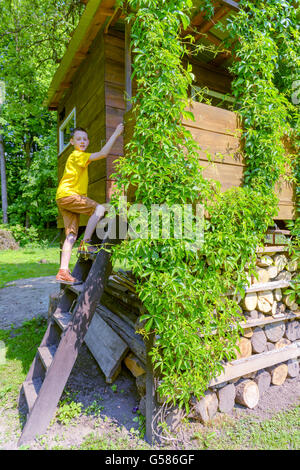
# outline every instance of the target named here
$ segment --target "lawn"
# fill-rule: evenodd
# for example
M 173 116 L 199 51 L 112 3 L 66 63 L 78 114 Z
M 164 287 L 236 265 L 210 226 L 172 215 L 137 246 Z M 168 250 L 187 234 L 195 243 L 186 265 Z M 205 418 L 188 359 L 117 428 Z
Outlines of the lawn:
M 56 275 L 59 267 L 59 245 L 54 246 L 42 247 L 25 247 L 18 250 L 6 250 L 0 251 L 0 288 L 4 286 L 7 282 L 23 278 L 28 278 L 35 277 Z M 72 268 L 75 264 L 77 259 L 76 252 L 76 248 L 74 248 L 71 259 L 70 268 Z M 41 263 L 40 260 L 45 260 L 47 263 Z

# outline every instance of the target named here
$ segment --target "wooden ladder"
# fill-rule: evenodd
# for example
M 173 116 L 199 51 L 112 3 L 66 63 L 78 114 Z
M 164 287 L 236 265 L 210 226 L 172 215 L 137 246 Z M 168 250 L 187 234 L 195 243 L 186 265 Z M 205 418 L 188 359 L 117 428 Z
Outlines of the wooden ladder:
M 71 274 L 83 283 L 71 286 L 65 285 L 63 292 L 53 316 L 49 322 L 47 329 L 20 392 L 19 403 L 24 396 L 28 407 L 27 419 L 17 446 L 27 443 L 45 432 L 54 414 L 57 405 L 77 357 L 80 347 L 83 342 L 94 313 L 102 295 L 106 283 L 112 269 L 110 258 L 110 253 L 106 248 L 120 241 L 116 238 L 112 238 L 113 223 L 109 223 L 107 232 L 100 245 L 100 251 L 94 255 L 79 258 Z

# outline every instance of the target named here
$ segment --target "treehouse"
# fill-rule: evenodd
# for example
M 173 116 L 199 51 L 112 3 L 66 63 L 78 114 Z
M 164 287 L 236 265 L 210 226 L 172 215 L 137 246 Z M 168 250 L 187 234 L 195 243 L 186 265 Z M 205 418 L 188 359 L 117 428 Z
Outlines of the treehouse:
M 88 196 L 101 203 L 110 201 L 113 185 L 110 176 L 114 171 L 114 160 L 123 154 L 124 141 L 129 142 L 134 121 L 128 119 L 130 112 L 128 102 L 125 97 L 134 94 L 135 84 L 131 80 L 130 30 L 115 0 L 90 0 L 86 2 L 85 10 L 50 85 L 47 103 L 49 110 L 57 110 L 58 120 L 58 179 L 62 176 L 66 160 L 71 151 L 69 143 L 70 128 L 77 126 L 87 128 L 90 140 L 89 152 L 98 151 L 112 133 L 117 124 L 124 120 L 125 124 L 124 137 L 119 137 L 108 159 L 93 163 L 89 168 L 89 181 Z M 232 101 L 231 90 L 232 77 L 227 68 L 233 59 L 230 50 L 216 54 L 206 50 L 188 61 L 192 64 L 195 81 L 190 91 L 192 102 L 191 109 L 195 117 L 195 121 L 183 121 L 201 147 L 199 158 L 204 169 L 204 175 L 220 182 L 222 190 L 241 185 L 245 166 L 240 142 L 237 131 L 239 127 L 237 115 L 228 109 Z M 209 21 L 205 19 L 205 13 L 197 11 L 197 0 L 189 32 L 194 35 L 196 43 L 200 41 L 207 45 L 222 46 L 225 36 L 218 28 L 219 22 L 224 22 L 238 10 L 238 3 L 233 1 L 215 1 L 215 12 L 213 18 Z M 279 199 L 279 208 L 276 220 L 279 227 L 284 228 L 283 220 L 296 218 L 295 187 L 282 179 L 276 188 Z M 210 105 L 197 102 L 197 87 L 204 88 L 205 93 L 210 100 Z M 58 217 L 58 227 L 63 228 L 62 217 Z M 82 215 L 80 225 L 85 225 L 87 218 Z M 208 152 L 212 161 L 208 161 Z

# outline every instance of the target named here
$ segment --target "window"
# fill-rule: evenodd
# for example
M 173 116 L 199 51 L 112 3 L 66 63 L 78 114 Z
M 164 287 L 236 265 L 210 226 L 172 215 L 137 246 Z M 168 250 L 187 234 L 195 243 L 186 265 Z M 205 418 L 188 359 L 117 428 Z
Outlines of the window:
M 59 128 L 59 152 L 60 154 L 67 148 L 70 143 L 71 134 L 72 130 L 76 127 L 76 108 L 74 108 Z
M 205 95 L 209 100 L 211 105 L 213 106 L 220 107 L 224 109 L 231 109 L 230 105 L 234 102 L 234 98 L 230 95 L 221 93 L 211 90 L 206 87 L 202 88 L 193 85 L 191 88 L 191 98 L 195 101 L 199 101 L 199 94 L 201 98 L 201 96 Z

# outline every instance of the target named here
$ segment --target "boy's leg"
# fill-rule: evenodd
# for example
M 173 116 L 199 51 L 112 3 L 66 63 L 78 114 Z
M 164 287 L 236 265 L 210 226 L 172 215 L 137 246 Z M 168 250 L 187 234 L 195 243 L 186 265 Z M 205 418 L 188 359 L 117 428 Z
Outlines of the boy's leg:
M 66 236 L 65 240 L 62 247 L 61 257 L 60 264 L 60 268 L 56 277 L 56 280 L 59 282 L 70 284 L 78 283 L 79 281 L 70 274 L 69 268 L 69 264 L 73 247 L 77 237 L 79 222 L 79 214 L 73 213 L 67 210 L 58 203 L 59 209 L 63 218 Z
M 66 237 L 62 247 L 61 261 L 60 265 L 60 269 L 68 270 L 69 268 L 69 264 L 71 256 L 73 246 L 76 240 L 76 235 L 73 233 L 69 233 Z
M 91 240 L 92 236 L 97 225 L 100 219 L 104 217 L 105 211 L 105 207 L 99 204 L 98 204 L 94 212 L 89 219 L 86 228 L 83 238 L 84 241 L 88 241 Z

